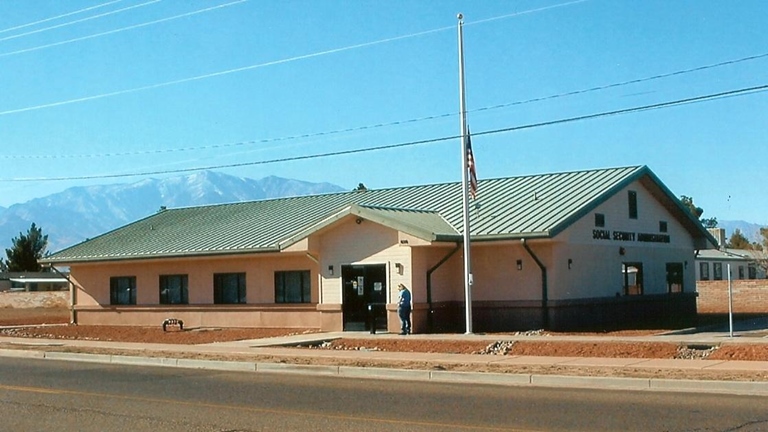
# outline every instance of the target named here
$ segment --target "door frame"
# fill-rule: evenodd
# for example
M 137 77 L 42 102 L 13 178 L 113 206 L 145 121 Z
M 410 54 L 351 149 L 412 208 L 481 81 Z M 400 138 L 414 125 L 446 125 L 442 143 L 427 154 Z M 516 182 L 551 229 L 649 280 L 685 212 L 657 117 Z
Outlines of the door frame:
M 341 265 L 341 273 L 342 327 L 344 331 L 371 331 L 371 314 L 375 319 L 376 330 L 386 330 L 388 323 L 386 308 L 389 296 L 389 266 L 385 263 L 354 263 Z M 363 287 L 357 285 L 360 275 L 363 279 Z M 376 289 L 377 283 L 381 283 L 381 290 Z M 357 296 L 352 292 L 353 288 L 357 290 Z M 371 305 L 371 310 L 367 309 Z

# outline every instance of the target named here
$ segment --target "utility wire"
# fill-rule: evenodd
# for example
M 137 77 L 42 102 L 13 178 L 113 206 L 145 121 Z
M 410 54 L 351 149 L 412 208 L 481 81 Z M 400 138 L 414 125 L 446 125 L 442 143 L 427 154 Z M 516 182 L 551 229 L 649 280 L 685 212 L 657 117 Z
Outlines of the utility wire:
M 21 178 L 9 179 L 0 179 L 0 182 L 27 182 L 81 180 L 134 177 L 167 174 L 171 174 L 218 169 L 271 164 L 346 155 L 414 146 L 452 140 L 461 139 L 460 135 L 448 136 L 372 147 L 281 158 L 259 161 L 245 162 L 168 170 L 162 170 L 133 173 L 95 175 L 85 176 Z M 768 84 L 682 99 L 635 107 L 580 116 L 491 130 L 472 133 L 474 136 L 493 135 L 497 134 L 569 123 L 599 118 L 653 110 L 740 96 L 767 91 Z
M 146 6 L 163 1 L 161 0 L 152 0 L 147 2 L 104 13 L 80 19 L 43 28 L 2 38 L 0 38 L 0 42 L 43 32 L 76 24 L 83 22 L 88 21 L 123 12 L 137 8 Z
M 214 10 L 230 6 L 248 1 L 249 0 L 238 0 L 232 2 L 219 5 L 181 14 L 169 17 L 138 24 L 129 26 L 81 37 L 66 40 L 38 46 L 5 53 L 0 53 L 0 58 L 20 54 L 39 50 L 56 46 L 63 45 L 99 37 L 148 26 L 189 16 Z M 78 99 L 68 103 L 72 103 L 80 100 Z M 153 0 L 157 2 L 162 0 Z
M 369 130 L 392 126 L 402 125 L 455 116 L 456 112 L 435 115 L 396 121 L 328 131 L 282 137 L 203 146 L 128 152 L 116 152 L 112 153 L 51 155 L 0 155 L 0 159 L 63 159 L 86 158 L 119 157 L 194 151 L 245 146 L 248 145 L 287 141 Z M 662 74 L 594 87 L 541 97 L 473 109 L 467 113 L 479 112 L 544 101 L 609 89 L 707 70 L 768 57 L 768 53 L 754 55 Z
M 0 33 L 3 33 L 27 27 L 33 26 L 47 22 L 63 18 L 69 16 L 78 14 L 110 5 L 112 4 L 121 2 L 123 0 L 115 0 L 109 2 L 89 7 L 71 12 L 52 17 L 21 25 L 19 25 L 6 29 L 0 30 Z
M 100 99 L 115 96 L 164 87 L 251 70 L 327 55 L 400 40 L 453 29 L 454 25 L 440 28 L 369 42 L 361 43 L 339 48 L 308 54 L 237 68 L 191 77 L 169 81 L 163 83 L 116 91 L 62 101 L 11 110 L 0 111 L 0 116 L 48 108 Z M 569 5 L 582 2 L 586 0 L 575 1 L 506 15 L 502 17 L 517 16 Z M 56 43 L 40 47 L 0 54 L 0 57 L 7 56 L 71 42 L 98 36 L 93 34 L 92 36 Z M 484 21 L 489 21 L 502 18 L 501 17 L 485 19 Z

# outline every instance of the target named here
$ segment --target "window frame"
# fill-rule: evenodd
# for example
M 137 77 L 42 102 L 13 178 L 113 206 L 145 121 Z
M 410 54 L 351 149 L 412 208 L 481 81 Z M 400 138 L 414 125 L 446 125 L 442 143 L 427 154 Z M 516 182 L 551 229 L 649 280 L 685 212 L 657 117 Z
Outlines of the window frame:
M 699 275 L 700 275 L 699 279 L 703 281 L 709 281 L 710 279 L 710 267 L 709 262 L 700 262 L 699 265 Z
M 673 294 L 683 293 L 685 291 L 684 286 L 684 263 L 680 262 L 668 262 L 666 265 L 666 276 L 668 293 Z M 676 289 L 675 286 L 679 286 L 679 289 Z
M 136 276 L 114 276 L 110 278 L 110 305 L 117 306 L 136 305 L 137 303 L 136 299 L 137 293 Z M 128 292 L 127 297 L 127 301 L 122 301 L 118 291 L 125 288 Z M 124 288 L 120 282 L 128 282 L 128 286 Z
M 245 272 L 230 272 L 226 273 L 215 273 L 213 276 L 213 290 L 214 304 L 247 304 L 247 281 Z M 227 291 L 233 288 L 236 292 L 234 297 Z M 231 278 L 234 278 L 234 287 L 230 285 L 232 281 Z M 234 302 L 229 300 L 234 298 Z
M 714 262 L 713 265 L 713 280 L 723 280 L 723 266 L 721 262 Z
M 644 286 L 643 262 L 622 262 L 623 291 L 625 296 L 642 296 L 644 293 Z M 632 267 L 636 269 L 635 276 L 635 285 L 629 285 L 629 277 L 630 273 L 628 270 Z M 634 287 L 634 289 L 630 288 Z
M 605 214 L 601 213 L 596 213 L 594 214 L 595 220 L 595 227 L 605 227 Z
M 188 285 L 188 274 L 170 274 L 168 275 L 160 275 L 158 284 L 159 290 L 159 303 L 163 305 L 170 305 L 189 304 Z M 169 287 L 169 283 L 178 281 L 179 287 L 178 298 L 171 298 L 169 289 L 176 289 L 172 286 Z M 164 290 L 167 293 L 163 294 Z
M 274 276 L 274 300 L 276 304 L 300 304 L 311 303 L 311 290 L 312 286 L 311 279 L 311 270 L 288 270 L 286 271 L 275 271 Z M 292 297 L 291 293 L 287 293 L 285 289 L 296 289 L 296 287 L 289 287 L 285 284 L 292 281 L 287 278 L 298 276 L 300 280 L 299 297 L 300 301 L 289 301 L 296 297 L 294 292 Z
M 638 219 L 638 201 L 637 192 L 629 189 L 628 194 L 628 209 L 629 219 Z

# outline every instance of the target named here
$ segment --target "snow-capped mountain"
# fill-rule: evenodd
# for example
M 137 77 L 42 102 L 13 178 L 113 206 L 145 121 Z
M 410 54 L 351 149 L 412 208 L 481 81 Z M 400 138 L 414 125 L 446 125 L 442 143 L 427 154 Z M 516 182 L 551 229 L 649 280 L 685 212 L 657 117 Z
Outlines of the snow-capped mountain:
M 735 221 L 718 221 L 718 227 L 726 230 L 726 238 L 729 239 L 734 233 L 737 228 L 746 238 L 752 242 L 762 242 L 762 237 L 760 234 L 760 229 L 766 227 L 761 225 L 740 220 Z
M 49 243 L 47 251 L 54 252 L 157 212 L 161 206 L 172 208 L 315 194 L 343 191 L 341 187 L 328 183 L 313 183 L 271 176 L 257 180 L 232 176 L 220 173 L 206 171 L 189 175 L 163 179 L 148 179 L 129 184 L 117 184 L 70 188 L 62 192 L 0 209 L 0 256 L 5 259 L 4 249 L 10 247 L 12 239 L 27 231 L 33 221 L 48 237 Z

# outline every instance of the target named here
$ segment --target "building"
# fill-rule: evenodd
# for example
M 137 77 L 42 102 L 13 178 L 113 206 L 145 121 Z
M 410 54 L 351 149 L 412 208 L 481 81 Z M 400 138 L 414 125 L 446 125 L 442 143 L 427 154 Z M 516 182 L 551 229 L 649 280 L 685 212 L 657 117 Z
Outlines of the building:
M 398 329 L 395 301 L 399 282 L 412 288 L 414 331 L 464 331 L 463 220 L 461 183 L 444 184 L 349 192 L 189 208 L 168 209 L 59 252 L 42 260 L 49 265 L 70 267 L 75 320 L 81 324 L 158 325 L 166 318 L 182 319 L 188 327 L 202 326 L 315 328 L 325 330 Z M 696 315 L 695 252 L 714 246 L 714 239 L 647 166 L 636 166 L 483 180 L 470 212 L 473 329 L 477 331 L 641 325 L 644 320 L 691 319 Z
M 697 310 L 704 314 L 725 314 L 730 312 L 742 315 L 765 315 L 768 311 L 768 276 L 764 268 L 768 253 L 763 251 L 735 249 L 726 248 L 726 234 L 724 229 L 717 228 L 709 230 L 721 246 L 717 249 L 701 250 L 696 257 Z
M 69 284 L 65 274 L 61 274 L 46 272 L 0 272 L 0 292 L 5 291 L 55 291 L 66 290 Z
M 762 252 L 749 250 L 721 248 L 702 251 L 696 256 L 696 281 L 707 281 L 711 280 L 715 281 L 728 279 L 728 269 L 730 266 L 732 280 L 757 279 L 766 279 L 766 271 L 758 265 L 757 261 L 762 259 Z

